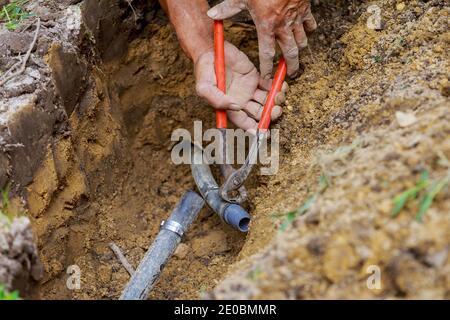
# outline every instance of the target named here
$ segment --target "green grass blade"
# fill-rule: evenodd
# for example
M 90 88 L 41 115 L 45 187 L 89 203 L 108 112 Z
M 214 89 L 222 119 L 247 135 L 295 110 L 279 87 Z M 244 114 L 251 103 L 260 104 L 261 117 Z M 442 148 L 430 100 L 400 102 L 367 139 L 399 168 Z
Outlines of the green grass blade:
M 396 196 L 393 201 L 394 205 L 393 209 L 392 210 L 392 217 L 397 217 L 398 215 L 403 209 L 408 201 L 412 200 L 416 198 L 419 191 L 425 187 L 420 186 L 416 186 Z
M 6 28 L 11 31 L 16 29 L 21 22 L 34 15 L 31 13 L 26 11 L 23 7 L 30 0 L 25 0 L 21 1 L 13 1 L 7 5 L 3 6 L 0 12 L 0 22 L 4 23 Z
M 409 198 L 408 191 L 407 191 L 395 197 L 393 201 L 394 205 L 391 215 L 393 218 L 397 217 L 404 207 Z
M 416 220 L 420 222 L 422 222 L 424 216 L 429 209 L 432 205 L 435 197 L 449 184 L 449 178 L 443 178 L 433 183 L 427 192 L 424 196 L 420 204 L 419 210 L 416 216 Z
M 316 200 L 317 198 L 317 194 L 314 195 L 309 197 L 306 201 L 297 211 L 297 215 L 303 215 L 309 210 Z
M 2 195 L 2 199 L 1 208 L 5 211 L 7 211 L 9 207 L 9 193 L 10 187 L 8 184 L 5 189 L 1 191 Z
M 4 285 L 0 285 L 0 300 L 20 300 L 19 293 L 17 290 L 9 293 L 7 291 L 6 293 L 5 287 Z
M 286 217 L 280 227 L 281 232 L 282 231 L 285 231 L 288 227 L 288 226 L 292 224 L 292 223 L 295 219 L 297 215 L 296 211 L 291 211 L 286 214 Z
M 404 208 L 409 201 L 416 199 L 419 192 L 428 187 L 429 183 L 429 172 L 426 170 L 422 171 L 422 172 L 419 180 L 415 186 L 411 188 L 396 196 L 393 200 L 394 207 L 391 212 L 392 219 L 393 218 L 397 217 Z

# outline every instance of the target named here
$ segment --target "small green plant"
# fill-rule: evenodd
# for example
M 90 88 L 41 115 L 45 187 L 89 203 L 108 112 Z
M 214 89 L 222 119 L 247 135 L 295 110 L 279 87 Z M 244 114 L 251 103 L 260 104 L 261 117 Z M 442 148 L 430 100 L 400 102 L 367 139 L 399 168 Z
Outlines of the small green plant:
M 5 289 L 4 285 L 0 285 L 0 300 L 18 300 L 20 299 L 18 291 L 8 292 Z
M 10 209 L 9 194 L 9 184 L 5 189 L 1 190 L 0 207 L 0 232 L 2 232 L 2 228 L 6 228 L 6 232 L 10 227 L 12 222 L 13 216 Z M 18 300 L 20 299 L 18 291 L 7 292 L 4 285 L 0 284 L 0 300 Z
M 261 268 L 258 265 L 256 268 L 252 270 L 247 274 L 247 278 L 253 281 L 257 280 L 260 276 L 261 276 L 262 272 Z
M 392 216 L 394 217 L 398 216 L 408 202 L 417 198 L 419 192 L 423 190 L 428 186 L 429 182 L 429 172 L 425 170 L 421 174 L 419 181 L 415 184 L 415 186 L 403 192 L 396 196 L 393 200 L 394 205 L 392 211 Z
M 434 200 L 437 195 L 441 192 L 449 185 L 450 181 L 450 174 L 449 176 L 442 178 L 432 182 L 430 186 L 427 190 L 422 199 L 420 205 L 419 210 L 416 216 L 416 220 L 421 222 L 423 219 L 423 217 L 431 206 L 432 206 Z
M 325 174 L 321 174 L 319 181 L 319 185 L 317 190 L 314 194 L 310 195 L 304 203 L 298 208 L 285 214 L 285 218 L 280 227 L 280 231 L 285 231 L 293 222 L 296 218 L 303 215 L 307 213 L 319 196 L 321 194 L 328 188 L 330 184 L 328 178 Z
M 199 295 L 203 295 L 207 293 L 208 289 L 207 291 L 207 287 L 204 283 L 202 286 L 201 284 L 199 291 Z
M 416 215 L 415 219 L 420 222 L 422 221 L 424 216 L 430 207 L 431 207 L 436 196 L 446 188 L 450 183 L 450 174 L 444 177 L 433 180 L 430 180 L 429 173 L 428 171 L 424 170 L 421 174 L 419 181 L 417 182 L 415 186 L 397 195 L 393 200 L 392 217 L 397 217 L 407 204 L 416 199 L 419 199 L 419 209 Z
M 30 0 L 13 0 L 8 4 L 2 7 L 0 14 L 0 23 L 4 23 L 6 28 L 11 31 L 15 30 L 19 24 L 33 15 L 32 13 L 25 11 L 24 7 Z
M 9 211 L 10 204 L 9 203 L 9 186 L 8 186 L 3 190 L 1 190 L 1 194 L 0 213 L 0 222 L 2 222 L 7 226 L 11 225 L 12 217 Z
M 375 56 L 373 56 L 373 61 L 376 63 L 381 63 L 383 59 L 382 58 L 381 56 L 377 55 Z

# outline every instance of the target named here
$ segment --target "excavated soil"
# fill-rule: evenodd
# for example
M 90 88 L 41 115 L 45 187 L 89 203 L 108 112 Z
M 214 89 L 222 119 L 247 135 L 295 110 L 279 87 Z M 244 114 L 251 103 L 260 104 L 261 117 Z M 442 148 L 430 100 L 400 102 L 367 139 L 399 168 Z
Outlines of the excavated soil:
M 411 201 L 396 219 L 391 217 L 392 198 L 415 184 L 425 169 L 433 180 L 449 175 L 450 137 L 448 64 L 449 32 L 449 8 L 444 1 L 402 1 L 379 0 L 383 24 L 379 31 L 370 29 L 365 25 L 370 16 L 366 11 L 368 3 L 357 1 L 321 2 L 313 8 L 320 27 L 309 39 L 310 48 L 302 53 L 303 74 L 291 83 L 284 114 L 275 127 L 281 130 L 280 172 L 275 176 L 253 176 L 247 185 L 250 199 L 248 208 L 253 217 L 249 235 L 236 233 L 208 209 L 204 209 L 164 271 L 150 299 L 238 298 L 450 298 L 450 196 L 447 188 L 439 194 L 420 223 L 414 219 L 419 204 Z M 172 131 L 178 128 L 193 129 L 193 120 L 202 120 L 204 129 L 214 127 L 213 111 L 195 94 L 191 63 L 181 51 L 172 28 L 159 13 L 131 43 L 123 55 L 99 62 L 86 46 L 86 54 L 92 63 L 82 81 L 85 94 L 80 96 L 68 120 L 67 130 L 50 148 L 32 183 L 26 187 L 29 211 L 45 272 L 44 277 L 31 296 L 46 299 L 76 299 L 117 298 L 130 277 L 108 247 L 112 241 L 119 246 L 133 266 L 137 265 L 159 230 L 159 223 L 167 217 L 185 191 L 195 187 L 188 166 L 175 166 L 170 159 Z M 257 64 L 257 40 L 252 25 L 234 22 L 226 25 L 227 37 Z M 381 271 L 382 287 L 373 291 L 366 286 L 367 268 L 376 265 Z M 67 289 L 67 266 L 78 265 L 81 271 L 80 290 Z M 315 191 L 316 197 L 303 214 L 286 226 L 287 213 L 303 205 Z M 326 177 L 329 184 L 318 192 L 320 175 Z M 414 114 L 412 122 L 404 124 L 403 114 Z M 47 56 L 50 66 L 55 58 L 54 48 Z
M 159 230 L 159 225 L 172 211 L 185 191 L 195 188 L 189 166 L 177 166 L 172 163 L 170 155 L 173 144 L 170 139 L 173 129 L 184 128 L 193 131 L 194 120 L 201 120 L 205 129 L 213 127 L 215 118 L 212 109 L 195 95 L 192 65 L 182 52 L 171 26 L 164 19 L 148 26 L 138 38 L 131 43 L 125 55 L 93 69 L 91 87 L 70 118 L 71 133 L 61 139 L 53 149 L 46 165 L 42 167 L 29 188 L 29 206 L 32 212 L 38 212 L 34 224 L 37 230 L 42 261 L 46 271 L 44 279 L 33 297 L 48 299 L 68 299 L 117 298 L 130 277 L 110 250 L 109 244 L 113 242 L 121 248 L 132 265 L 137 265 Z M 203 291 L 211 290 L 235 261 L 246 237 L 224 225 L 220 218 L 205 208 L 184 240 L 174 259 L 169 263 L 150 297 L 156 299 L 195 298 Z M 65 271 L 69 265 L 78 265 L 82 273 L 80 290 L 72 291 L 66 288 L 67 275 Z M 55 171 L 64 166 L 64 187 L 47 201 L 43 198 L 60 183 Z
M 391 298 L 448 299 L 450 295 L 450 198 L 448 187 L 438 194 L 421 222 L 415 220 L 420 200 L 409 202 L 396 218 L 392 218 L 393 200 L 398 194 L 415 186 L 422 172 L 428 172 L 431 180 L 449 179 L 450 136 L 449 67 L 449 7 L 442 1 L 379 1 L 382 17 L 382 30 L 377 31 L 367 28 L 367 19 L 371 16 L 355 1 L 348 6 L 332 8 L 324 3 L 318 33 L 310 42 L 313 55 L 303 57 L 305 72 L 291 87 L 285 115 L 278 125 L 281 131 L 284 158 L 280 171 L 275 177 L 265 178 L 257 184 L 252 229 L 240 254 L 242 260 L 236 267 L 235 272 L 205 297 L 220 299 L 242 299 Z M 380 276 L 380 286 L 371 287 L 374 271 Z M 290 213 L 297 209 L 297 218 L 289 225 Z M 352 22 L 355 13 L 361 16 Z M 258 249 L 270 242 L 262 251 Z M 282 223 L 279 229 L 272 226 Z

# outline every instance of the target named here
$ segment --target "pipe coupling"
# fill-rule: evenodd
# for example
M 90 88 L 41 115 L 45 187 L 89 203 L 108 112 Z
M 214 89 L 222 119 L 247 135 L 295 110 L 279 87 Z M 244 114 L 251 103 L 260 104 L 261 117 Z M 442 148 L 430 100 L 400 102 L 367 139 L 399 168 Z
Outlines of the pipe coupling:
M 184 235 L 185 231 L 182 225 L 176 221 L 170 220 L 169 221 L 163 220 L 161 223 L 160 228 L 163 229 L 171 231 L 175 233 L 181 237 Z

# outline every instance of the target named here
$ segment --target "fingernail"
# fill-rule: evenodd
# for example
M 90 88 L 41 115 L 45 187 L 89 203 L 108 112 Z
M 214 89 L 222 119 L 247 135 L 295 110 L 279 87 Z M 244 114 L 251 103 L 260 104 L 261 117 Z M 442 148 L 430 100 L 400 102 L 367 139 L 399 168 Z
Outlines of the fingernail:
M 218 14 L 218 10 L 215 8 L 211 8 L 207 13 L 207 14 L 210 18 L 215 19 L 216 15 Z
M 231 108 L 236 110 L 240 110 L 242 108 L 238 105 L 233 103 L 232 105 L 231 103 Z

